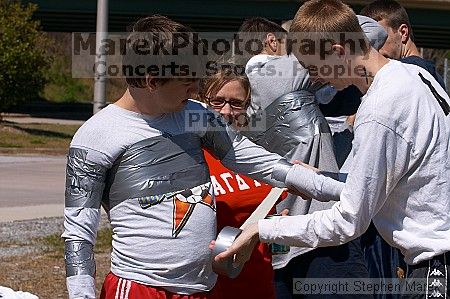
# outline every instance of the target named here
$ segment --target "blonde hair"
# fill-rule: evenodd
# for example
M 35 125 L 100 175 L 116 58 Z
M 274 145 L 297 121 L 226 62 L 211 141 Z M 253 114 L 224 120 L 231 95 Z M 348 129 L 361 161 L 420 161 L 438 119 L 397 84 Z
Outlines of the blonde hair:
M 207 103 L 209 98 L 216 96 L 219 91 L 228 83 L 234 81 L 238 81 L 246 92 L 246 108 L 250 103 L 251 87 L 248 78 L 243 74 L 235 72 L 236 68 L 232 66 L 231 67 L 223 68 L 216 73 L 206 78 L 201 81 L 200 92 L 198 98 L 201 101 Z
M 357 51 L 361 54 L 367 54 L 370 48 L 369 43 L 363 31 L 360 26 L 356 15 L 350 7 L 338 0 L 311 0 L 306 2 L 300 7 L 293 20 L 289 32 L 289 40 L 287 46 L 288 53 L 292 53 L 293 47 L 292 39 L 301 36 L 301 40 L 309 39 L 314 40 L 331 41 L 336 44 L 340 44 L 343 42 L 337 38 L 338 34 L 351 34 L 351 40 L 355 40 L 361 41 Z

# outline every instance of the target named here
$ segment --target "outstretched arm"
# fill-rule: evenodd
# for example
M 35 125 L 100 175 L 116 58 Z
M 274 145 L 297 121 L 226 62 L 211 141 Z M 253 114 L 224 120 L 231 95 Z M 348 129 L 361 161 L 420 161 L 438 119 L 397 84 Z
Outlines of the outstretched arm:
M 203 146 L 213 155 L 222 162 L 224 166 L 236 172 L 247 175 L 257 180 L 263 181 L 274 186 L 281 187 L 285 187 L 285 183 L 272 178 L 275 168 L 283 172 L 291 166 L 284 158 L 277 154 L 269 152 L 262 147 L 253 143 L 230 126 L 226 124 L 220 115 L 212 111 L 208 111 L 208 122 L 201 140 Z
M 202 144 L 228 168 L 236 172 L 245 174 L 257 180 L 263 181 L 273 186 L 291 189 L 296 194 L 305 194 L 311 197 L 325 201 L 338 199 L 343 187 L 343 183 L 337 182 L 334 184 L 324 184 L 335 180 L 322 175 L 317 179 L 314 171 L 303 167 L 289 176 L 292 165 L 284 158 L 277 154 L 268 151 L 262 147 L 253 143 L 249 139 L 235 131 L 234 129 L 224 124 L 222 118 L 217 115 L 213 114 L 209 119 L 209 125 L 202 139 Z M 299 186 L 291 183 L 292 180 L 305 180 L 303 189 L 295 188 Z
M 250 226 L 240 235 L 230 249 L 216 258 L 219 260 L 242 251 L 236 256 L 246 258 L 252 244 L 251 240 L 258 236 L 262 242 L 271 242 L 302 247 L 318 247 L 339 245 L 347 242 L 361 235 L 367 228 L 372 218 L 382 207 L 391 191 L 408 170 L 409 157 L 411 148 L 409 143 L 393 131 L 374 121 L 370 121 L 359 126 L 355 141 L 355 153 L 353 165 L 339 201 L 329 210 L 318 211 L 307 215 L 280 217 L 275 219 L 265 220 L 260 220 L 258 224 Z M 295 166 L 289 171 L 287 180 L 292 173 L 305 171 Z M 301 182 L 292 182 L 298 189 L 302 189 Z
M 65 230 L 62 236 L 65 241 L 65 253 L 66 279 L 69 296 L 70 299 L 86 298 L 95 299 L 95 274 L 96 270 L 93 249 L 96 239 L 96 235 L 100 217 L 100 208 L 106 174 L 106 168 L 88 159 L 88 150 L 79 148 L 72 148 L 69 150 L 66 174 L 65 211 L 64 210 L 65 218 L 64 224 Z

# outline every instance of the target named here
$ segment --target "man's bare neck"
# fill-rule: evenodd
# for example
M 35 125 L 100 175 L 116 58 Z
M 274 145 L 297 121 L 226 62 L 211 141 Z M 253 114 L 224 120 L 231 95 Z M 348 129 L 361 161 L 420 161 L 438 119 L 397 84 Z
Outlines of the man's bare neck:
M 411 56 L 415 56 L 422 57 L 422 56 L 419 51 L 416 45 L 410 40 L 408 40 L 407 44 L 406 42 L 404 53 L 402 53 L 402 58 L 408 57 Z
M 159 112 L 154 105 L 151 105 L 152 102 L 146 90 L 133 88 L 134 89 L 127 88 L 127 89 L 120 99 L 115 102 L 115 104 L 124 109 L 138 113 L 153 117 L 162 115 L 163 113 Z
M 371 48 L 370 52 L 366 56 L 357 58 L 355 62 L 363 67 L 364 74 L 355 80 L 354 85 L 357 86 L 360 91 L 365 94 L 371 85 L 375 76 L 381 68 L 389 62 L 389 60 L 375 50 L 376 49 Z

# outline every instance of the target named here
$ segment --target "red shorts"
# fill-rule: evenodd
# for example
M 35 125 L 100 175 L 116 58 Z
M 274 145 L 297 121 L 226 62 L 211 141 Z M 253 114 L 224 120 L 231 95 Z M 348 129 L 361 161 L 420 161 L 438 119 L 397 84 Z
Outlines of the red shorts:
M 197 293 L 190 295 L 184 295 L 172 293 L 162 288 L 149 286 L 137 283 L 133 281 L 124 279 L 117 276 L 110 272 L 106 277 L 101 292 L 100 299 L 145 299 L 149 298 L 162 299 L 221 299 L 218 291 Z

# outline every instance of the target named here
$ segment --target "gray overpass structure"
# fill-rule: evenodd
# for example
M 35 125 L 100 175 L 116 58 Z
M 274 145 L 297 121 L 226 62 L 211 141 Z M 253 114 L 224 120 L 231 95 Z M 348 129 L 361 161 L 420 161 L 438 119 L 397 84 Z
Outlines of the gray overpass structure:
M 109 32 L 122 32 L 139 17 L 154 14 L 165 15 L 190 26 L 196 31 L 236 31 L 244 19 L 255 16 L 261 16 L 280 22 L 291 19 L 303 1 L 296 0 L 232 0 L 224 1 L 212 0 L 208 1 L 196 0 L 133 0 L 129 1 L 117 0 L 109 0 Z M 450 0 L 411 0 L 403 1 L 398 1 L 407 8 L 410 17 L 416 40 L 418 46 L 427 48 L 450 49 Z M 38 4 L 38 10 L 34 16 L 41 21 L 44 31 L 72 32 L 95 32 L 96 26 L 96 11 L 97 0 L 78 0 L 72 1 L 50 0 L 36 0 L 30 1 L 22 0 L 23 3 L 31 2 Z M 345 0 L 357 13 L 366 4 L 372 2 L 364 0 Z

